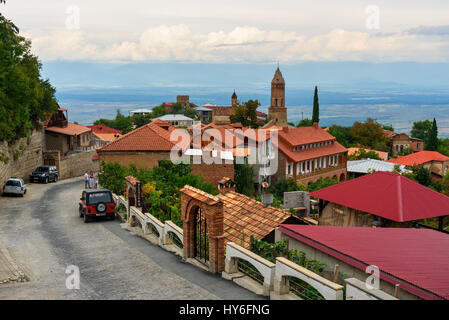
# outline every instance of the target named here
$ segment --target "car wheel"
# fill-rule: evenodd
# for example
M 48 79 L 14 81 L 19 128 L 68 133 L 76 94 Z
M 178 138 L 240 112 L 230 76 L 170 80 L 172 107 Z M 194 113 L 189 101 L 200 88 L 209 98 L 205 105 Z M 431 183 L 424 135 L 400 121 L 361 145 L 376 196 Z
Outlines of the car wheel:
M 89 222 L 89 218 L 88 218 L 87 214 L 84 214 L 84 223 L 88 223 Z
M 22 197 L 24 197 L 24 194 L 19 195 Z
M 79 217 L 83 217 L 83 211 L 81 205 L 79 208 Z
M 47 176 L 44 181 L 45 185 L 46 184 L 49 182 L 49 178 Z
M 58 180 L 58 176 L 55 175 L 54 180 L 55 184 Z
M 110 220 L 115 220 L 115 214 L 113 214 L 110 216 Z

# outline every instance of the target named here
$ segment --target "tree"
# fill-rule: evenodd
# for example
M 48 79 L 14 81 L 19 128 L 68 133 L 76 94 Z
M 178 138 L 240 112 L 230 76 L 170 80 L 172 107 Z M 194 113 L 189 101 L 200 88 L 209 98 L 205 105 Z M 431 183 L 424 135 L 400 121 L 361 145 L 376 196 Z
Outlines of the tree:
M 49 81 L 41 78 L 41 64 L 36 56 L 32 55 L 31 50 L 31 42 L 18 34 L 20 29 L 0 13 L 0 141 L 5 140 L 11 143 L 18 139 L 29 135 L 32 128 L 37 126 L 38 122 L 47 120 L 58 108 L 56 100 L 54 96 L 56 90 L 52 86 Z
M 315 86 L 314 99 L 313 107 L 313 111 L 312 122 L 319 122 L 319 108 L 318 93 L 317 86 Z
M 386 124 L 382 125 L 382 126 L 384 130 L 393 131 L 394 133 L 394 127 L 390 124 Z
M 254 195 L 254 174 L 252 166 L 248 164 L 235 164 L 234 167 L 235 172 L 234 174 L 236 185 L 236 192 L 250 196 Z
M 230 121 L 233 123 L 239 123 L 246 127 L 257 128 L 259 125 L 257 117 L 257 109 L 260 105 L 260 103 L 257 99 L 255 100 L 249 100 L 243 104 L 236 103 L 233 107 L 233 113 L 230 117 Z
M 345 127 L 337 125 L 333 125 L 329 127 L 328 131 L 331 135 L 335 137 L 338 142 L 347 148 L 353 145 L 353 138 L 351 134 L 351 127 Z
M 164 103 L 159 106 L 153 108 L 152 111 L 151 117 L 153 118 L 157 118 L 166 114 L 166 111 L 164 105 L 166 104 Z
M 399 156 L 404 156 L 414 153 L 413 149 L 409 148 L 406 148 L 401 150 L 396 154 Z
M 381 160 L 377 152 L 370 150 L 372 151 L 366 151 L 365 149 L 361 148 L 358 151 L 350 155 L 348 155 L 348 160 L 352 160 L 371 159 Z
M 431 151 L 436 151 L 438 148 L 438 142 L 439 144 L 438 137 L 438 130 L 436 120 L 434 117 L 431 129 L 429 135 L 427 143 L 425 143 L 425 149 Z
M 355 122 L 350 130 L 354 143 L 358 144 L 363 147 L 377 150 L 388 151 L 388 140 L 385 136 L 382 127 L 378 122 L 371 118 L 369 118 L 364 122 Z
M 304 119 L 299 121 L 297 125 L 295 126 L 298 127 L 306 127 L 311 126 L 313 125 L 313 121 L 310 119 L 306 118 Z
M 432 122 L 429 120 L 421 120 L 423 121 L 418 121 L 413 123 L 413 126 L 410 134 L 411 134 L 412 137 L 420 139 L 427 143 L 428 138 L 432 129 Z

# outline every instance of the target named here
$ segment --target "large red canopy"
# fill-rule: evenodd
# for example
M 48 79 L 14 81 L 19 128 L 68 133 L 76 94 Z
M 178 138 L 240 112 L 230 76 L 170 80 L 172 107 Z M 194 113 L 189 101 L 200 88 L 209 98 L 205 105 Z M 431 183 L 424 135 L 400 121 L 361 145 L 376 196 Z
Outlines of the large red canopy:
M 362 177 L 351 180 L 316 191 L 308 194 L 311 196 L 365 212 L 398 222 L 412 221 L 427 218 L 449 215 L 449 197 L 419 184 L 396 173 L 384 172 L 379 171 Z

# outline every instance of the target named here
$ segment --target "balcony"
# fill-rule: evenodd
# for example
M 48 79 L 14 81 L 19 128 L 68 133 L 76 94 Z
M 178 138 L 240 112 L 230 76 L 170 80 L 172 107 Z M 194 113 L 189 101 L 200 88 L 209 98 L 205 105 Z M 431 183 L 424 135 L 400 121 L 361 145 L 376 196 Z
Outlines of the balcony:
M 315 171 L 307 173 L 301 174 L 300 172 L 296 177 L 296 179 L 302 179 L 318 175 L 346 168 L 346 163 L 342 164 L 338 164 L 340 165 L 325 168 L 317 169 Z M 288 177 L 293 177 L 293 175 L 288 175 Z

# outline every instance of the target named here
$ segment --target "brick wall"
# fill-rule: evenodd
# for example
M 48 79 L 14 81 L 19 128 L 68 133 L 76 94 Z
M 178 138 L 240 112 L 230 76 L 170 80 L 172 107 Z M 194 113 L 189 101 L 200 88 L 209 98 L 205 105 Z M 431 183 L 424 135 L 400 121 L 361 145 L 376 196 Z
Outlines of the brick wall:
M 234 164 L 212 164 L 208 165 L 208 164 L 203 163 L 201 164 L 191 164 L 192 174 L 201 176 L 208 182 L 215 186 L 218 186 L 218 182 L 224 177 L 228 177 L 234 180 Z
M 42 130 L 34 130 L 29 138 L 22 138 L 10 145 L 5 141 L 0 141 L 0 157 L 6 157 L 9 159 L 7 163 L 0 161 L 0 185 L 3 185 L 4 181 L 12 176 L 21 178 L 27 181 L 30 173 L 37 167 L 43 164 L 42 150 L 43 136 Z M 14 152 L 18 157 L 14 160 Z M 23 150 L 19 149 L 23 148 Z
M 99 153 L 100 160 L 107 162 L 116 162 L 123 166 L 128 166 L 133 163 L 137 168 L 142 169 L 144 168 L 149 169 L 158 166 L 158 161 L 163 159 L 170 160 L 170 152 L 109 152 L 107 153 Z

